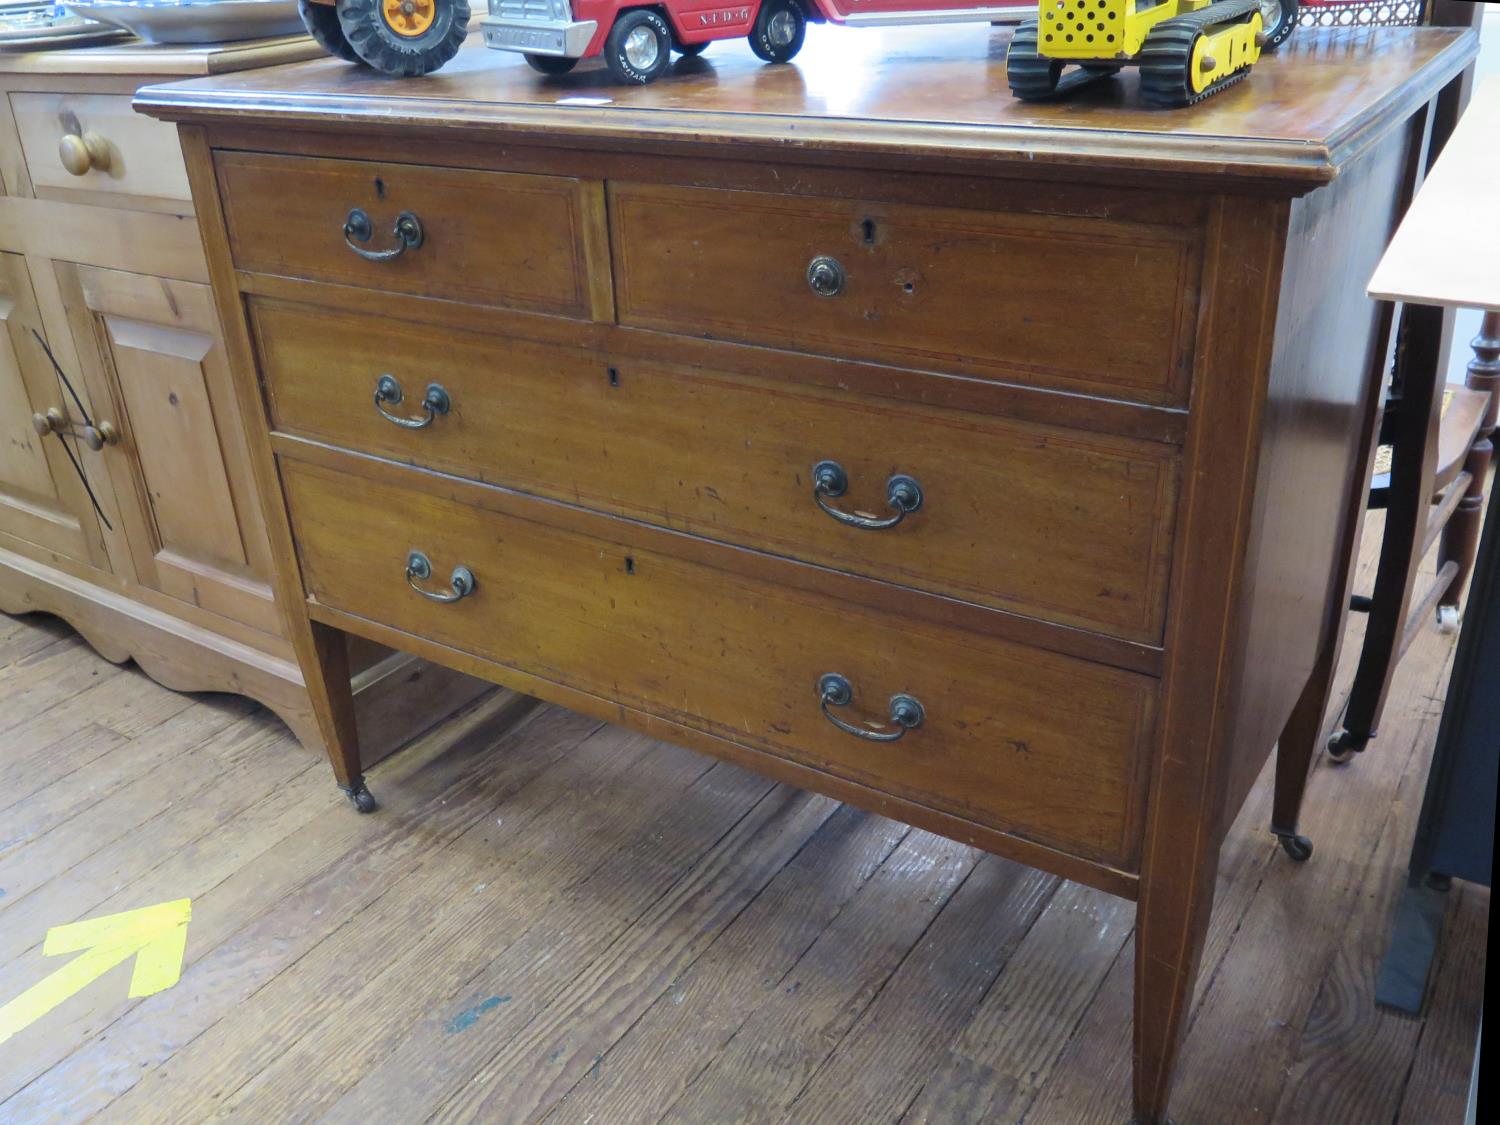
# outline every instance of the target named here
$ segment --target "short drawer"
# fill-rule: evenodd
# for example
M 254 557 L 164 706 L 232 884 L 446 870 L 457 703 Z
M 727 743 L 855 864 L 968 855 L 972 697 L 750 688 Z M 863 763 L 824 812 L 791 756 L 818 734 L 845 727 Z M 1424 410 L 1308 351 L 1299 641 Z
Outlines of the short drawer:
M 585 248 L 585 185 L 571 178 L 235 152 L 217 152 L 215 159 L 235 265 L 248 271 L 576 317 L 589 317 L 589 263 Z
M 190 201 L 191 193 L 175 127 L 135 113 L 129 95 L 75 94 L 40 92 L 14 92 L 9 97 L 30 178 L 38 196 L 47 196 L 49 189 L 69 189 L 159 200 Z M 121 205 L 129 205 L 129 199 L 121 198 Z
M 317 602 L 645 712 L 702 729 L 894 794 L 1090 858 L 1125 864 L 1138 831 L 1144 753 L 1154 722 L 1156 683 L 1150 678 L 970 633 L 906 624 L 881 613 L 611 541 L 605 516 L 599 534 L 585 534 L 283 457 L 282 474 L 307 592 Z M 454 569 L 462 566 L 472 579 L 467 596 L 441 605 L 417 590 L 452 598 Z M 820 682 L 832 673 L 848 684 L 849 699 L 820 699 Z M 918 701 L 923 719 L 912 729 L 888 721 L 893 707 L 909 719 L 915 710 L 896 695 Z M 431 577 L 410 576 L 409 551 L 422 551 Z M 876 742 L 839 728 L 832 719 L 871 733 L 902 737 Z
M 1145 643 L 1160 643 L 1178 470 L 1175 449 L 1158 444 L 829 392 L 774 382 L 423 327 L 257 300 L 251 310 L 276 429 L 859 574 Z M 382 378 L 400 387 L 401 401 L 374 401 Z M 431 385 L 440 388 L 445 413 L 430 412 L 422 401 Z M 843 488 L 814 489 L 819 464 L 825 481 L 842 476 Z
M 671 186 L 612 183 L 609 196 L 618 316 L 622 324 L 1097 393 L 1155 403 L 1183 401 L 1190 367 L 1200 258 L 1195 230 L 1100 219 L 1075 219 Z

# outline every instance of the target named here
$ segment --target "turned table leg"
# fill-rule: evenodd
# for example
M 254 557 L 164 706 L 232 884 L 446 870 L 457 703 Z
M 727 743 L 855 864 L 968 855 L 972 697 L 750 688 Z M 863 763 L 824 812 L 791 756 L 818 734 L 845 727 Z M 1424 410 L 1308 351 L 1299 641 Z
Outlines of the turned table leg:
M 1463 470 L 1470 478 L 1465 493 L 1444 527 L 1439 542 L 1438 567 L 1442 568 L 1450 561 L 1456 564 L 1457 570 L 1439 602 L 1439 609 L 1451 609 L 1456 613 L 1467 584 L 1478 549 L 1484 502 L 1484 490 L 1493 454 L 1492 439 L 1480 432 L 1465 459 Z
M 1479 334 L 1470 343 L 1474 356 L 1466 368 L 1466 386 L 1471 390 L 1490 393 L 1491 399 L 1479 432 L 1482 437 L 1491 437 L 1500 417 L 1500 312 L 1485 312 Z
M 1467 584 L 1477 551 L 1482 521 L 1484 490 L 1493 455 L 1492 440 L 1500 407 L 1500 313 L 1491 311 L 1484 315 L 1479 333 L 1470 343 L 1475 356 L 1466 367 L 1466 386 L 1471 390 L 1488 393 L 1490 398 L 1484 417 L 1463 467 L 1470 478 L 1466 492 L 1444 528 L 1439 545 L 1439 567 L 1451 560 L 1457 564 L 1457 571 L 1439 603 L 1440 610 L 1446 608 L 1456 611 Z

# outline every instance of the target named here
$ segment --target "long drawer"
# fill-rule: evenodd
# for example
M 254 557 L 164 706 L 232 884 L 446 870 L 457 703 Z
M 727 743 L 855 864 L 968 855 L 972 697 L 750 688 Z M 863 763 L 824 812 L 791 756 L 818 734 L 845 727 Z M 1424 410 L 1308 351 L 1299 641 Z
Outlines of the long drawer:
M 231 152 L 215 156 L 235 265 L 248 271 L 577 317 L 590 316 L 585 213 L 588 188 L 578 180 L 564 177 L 477 171 L 411 165 Z
M 1156 682 L 1147 677 L 973 634 L 902 623 L 886 614 L 613 542 L 603 516 L 600 535 L 586 534 L 283 457 L 282 474 L 307 592 L 320 603 L 624 705 L 720 735 L 879 789 L 1089 858 L 1121 864 L 1130 862 L 1138 829 L 1143 757 L 1154 720 Z M 835 724 L 857 729 L 898 739 L 872 742 Z M 551 505 L 533 500 L 540 516 Z
M 274 425 L 280 430 L 516 488 L 712 538 L 1144 643 L 1160 642 L 1176 485 L 1176 451 L 1163 445 L 794 387 L 784 384 L 462 333 L 258 300 L 251 308 Z M 422 405 L 432 385 L 440 387 L 445 413 Z M 381 379 L 393 380 L 401 395 L 374 401 Z M 841 477 L 844 487 L 814 492 L 818 465 L 824 481 Z M 876 528 L 854 526 L 850 518 L 893 525 Z
M 1083 391 L 1146 402 L 1183 402 L 1191 363 L 1200 255 L 1195 231 L 1099 218 L 1071 218 L 619 182 L 608 185 L 618 317 L 623 324 Z

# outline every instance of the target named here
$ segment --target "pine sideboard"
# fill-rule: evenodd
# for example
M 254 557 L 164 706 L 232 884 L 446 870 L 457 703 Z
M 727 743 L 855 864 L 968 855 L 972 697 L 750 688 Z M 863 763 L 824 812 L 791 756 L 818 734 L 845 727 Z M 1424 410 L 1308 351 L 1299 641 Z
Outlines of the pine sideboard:
M 36 52 L 0 52 L 0 612 L 44 611 L 64 618 L 110 661 L 130 660 L 173 689 L 237 692 L 269 706 L 312 748 L 324 748 L 273 589 L 271 555 L 193 207 L 185 163 L 173 128 L 133 112 L 131 98 L 142 83 L 268 66 L 319 56 L 317 45 L 302 36 L 199 47 L 154 46 L 143 43 Z M 375 756 L 473 695 L 474 685 L 361 642 L 351 654 Z
M 349 632 L 647 732 L 1138 901 L 1134 1103 L 1140 1122 L 1161 1122 L 1208 919 L 1221 837 L 1280 736 L 1275 831 L 1293 860 L 1311 853 L 1296 821 L 1347 593 L 1350 518 L 1362 502 L 1390 313 L 1362 292 L 1417 173 L 1434 108 L 1476 50 L 1472 32 L 1405 30 L 1304 33 L 1237 87 L 1190 111 L 1146 111 L 1128 74 L 1058 104 L 1018 104 L 1004 92 L 1006 30 L 963 26 L 866 34 L 816 30 L 794 66 L 769 67 L 728 43 L 645 88 L 620 88 L 590 68 L 552 80 L 472 43 L 440 74 L 398 83 L 329 60 L 142 90 L 136 107 L 179 126 L 254 472 L 267 504 L 275 585 L 298 614 L 293 638 L 340 785 L 370 810 L 339 654 Z

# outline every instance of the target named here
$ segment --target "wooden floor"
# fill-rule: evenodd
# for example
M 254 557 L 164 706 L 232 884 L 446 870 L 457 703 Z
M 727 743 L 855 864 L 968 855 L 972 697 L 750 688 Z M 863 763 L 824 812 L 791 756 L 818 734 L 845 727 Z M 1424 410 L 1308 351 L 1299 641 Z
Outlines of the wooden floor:
M 673 1121 L 1122 1123 L 1127 1117 L 1133 906 L 571 713 L 496 693 L 377 769 L 370 780 L 383 812 L 362 819 L 346 807 L 324 762 L 301 750 L 268 714 L 233 697 L 181 697 L 103 661 L 54 619 L 0 617 L 0 1007 L 67 962 L 41 952 L 48 927 L 184 897 L 193 900 L 184 970 L 175 988 L 128 1001 L 129 967 L 112 969 L 0 1046 L 0 1122 L 21 1123 L 246 1121 L 619 1123 Z M 1205 969 L 1173 1101 L 1176 1122 L 1440 1123 L 1461 1121 L 1484 978 L 1489 892 L 1457 886 L 1425 1019 L 1404 1019 L 1373 1008 L 1372 983 L 1402 878 L 1453 643 L 1428 628 L 1401 669 L 1381 739 L 1350 768 L 1317 764 L 1302 825 L 1317 845 L 1309 865 L 1290 864 L 1268 836 L 1269 786 L 1263 778 L 1227 843 Z

